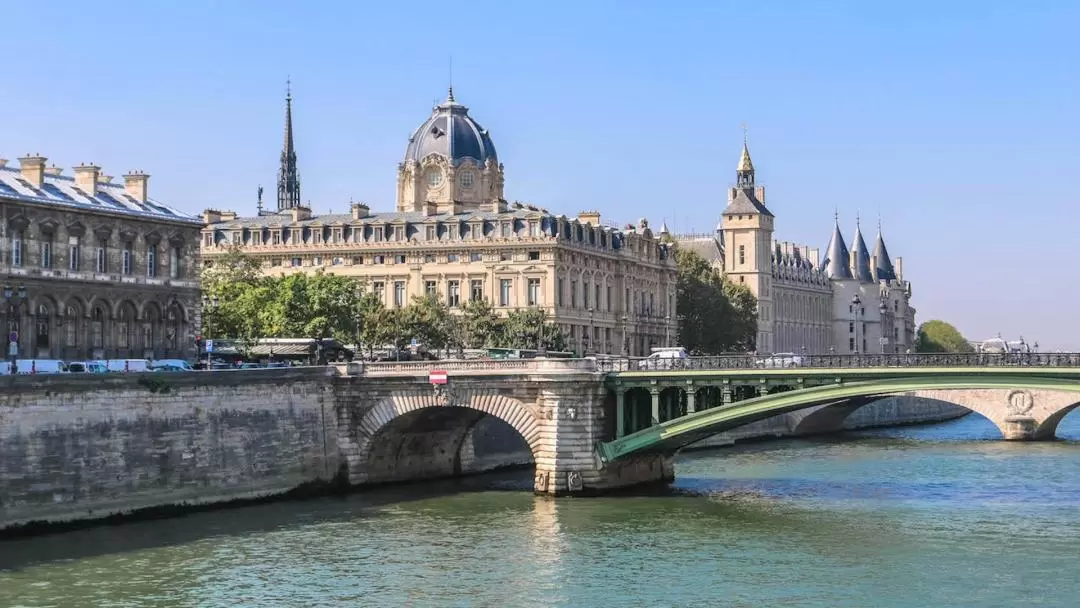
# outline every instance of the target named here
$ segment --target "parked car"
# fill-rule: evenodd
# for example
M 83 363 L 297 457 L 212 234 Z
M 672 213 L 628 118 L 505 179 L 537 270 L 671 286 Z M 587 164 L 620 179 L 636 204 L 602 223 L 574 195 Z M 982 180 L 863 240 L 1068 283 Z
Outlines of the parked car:
M 679 367 L 681 360 L 686 359 L 688 355 L 684 349 L 680 347 L 672 348 L 657 348 L 644 360 L 644 367 L 647 369 L 674 369 Z
M 760 367 L 773 368 L 782 368 L 801 367 L 805 365 L 805 360 L 803 356 L 795 353 L 776 353 L 756 361 L 756 365 Z
M 259 369 L 263 367 L 261 364 L 254 362 L 243 362 L 238 365 L 238 369 Z
M 193 371 L 193 367 L 185 360 L 181 359 L 158 359 L 160 360 L 155 360 L 150 364 L 150 368 L 155 371 Z
M 19 359 L 16 363 L 16 373 L 19 375 L 42 374 L 53 374 L 68 373 L 68 367 L 66 363 L 60 360 L 46 359 Z M 12 371 L 12 367 L 9 361 L 0 362 L 0 375 L 11 375 Z
M 108 372 L 143 372 L 150 371 L 150 362 L 146 359 L 111 359 L 104 362 Z

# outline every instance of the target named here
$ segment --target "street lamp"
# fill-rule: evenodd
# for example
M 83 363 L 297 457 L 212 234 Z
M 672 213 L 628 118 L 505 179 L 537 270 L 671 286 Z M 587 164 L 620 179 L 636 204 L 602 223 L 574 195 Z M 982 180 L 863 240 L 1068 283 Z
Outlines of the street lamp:
M 622 340 L 623 344 L 622 353 L 624 357 L 629 355 L 629 342 L 627 334 L 627 328 L 629 317 L 625 314 L 621 316 L 622 330 Z
M 204 327 L 204 344 L 211 344 L 207 349 L 207 370 L 211 369 L 212 365 L 212 343 L 211 341 L 212 337 L 211 333 L 212 317 L 219 304 L 219 300 L 217 295 L 210 296 L 202 295 Z
M 852 351 L 855 355 L 859 353 L 859 313 L 861 305 L 861 297 L 856 293 L 852 298 L 851 302 L 852 304 L 853 326 L 854 342 Z
M 27 288 L 21 283 L 14 290 L 9 283 L 3 285 L 3 296 L 6 304 L 5 309 L 8 322 L 9 341 L 8 354 L 11 364 L 11 374 L 16 374 L 18 352 L 19 328 L 18 317 L 22 302 L 27 299 Z
M 669 313 L 664 317 L 665 325 L 665 338 L 664 347 L 670 347 L 670 322 L 671 318 Z

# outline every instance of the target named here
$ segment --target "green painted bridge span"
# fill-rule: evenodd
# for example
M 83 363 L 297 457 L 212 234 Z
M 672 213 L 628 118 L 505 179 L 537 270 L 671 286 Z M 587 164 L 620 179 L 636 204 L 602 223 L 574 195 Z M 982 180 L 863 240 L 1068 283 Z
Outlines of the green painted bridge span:
M 1080 368 L 1021 367 L 1001 368 L 902 368 L 630 371 L 609 373 L 609 380 L 621 388 L 637 387 L 712 386 L 738 381 L 754 380 L 763 386 L 781 383 L 800 388 L 739 401 L 672 419 L 596 446 L 603 462 L 612 462 L 631 455 L 647 453 L 671 453 L 709 436 L 774 416 L 816 406 L 835 404 L 850 407 L 891 395 L 927 396 L 963 405 L 988 417 L 1002 429 L 1005 424 L 1029 422 L 1032 438 L 1052 437 L 1057 424 L 1067 413 L 1080 404 Z

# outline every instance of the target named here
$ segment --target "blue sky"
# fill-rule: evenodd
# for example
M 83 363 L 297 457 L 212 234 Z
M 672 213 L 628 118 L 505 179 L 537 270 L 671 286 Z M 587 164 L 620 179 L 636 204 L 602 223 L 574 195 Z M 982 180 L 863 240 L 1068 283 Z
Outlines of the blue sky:
M 409 135 L 445 93 L 451 56 L 456 97 L 491 132 L 507 172 L 507 196 L 569 214 L 592 208 L 620 224 L 644 216 L 680 231 L 711 231 L 725 202 L 724 189 L 733 179 L 745 121 L 757 171 L 776 217 L 777 237 L 825 248 L 836 208 L 849 240 L 858 214 L 871 234 L 880 214 L 891 253 L 903 258 L 921 320 L 943 317 L 972 338 L 1021 335 L 1048 348 L 1080 349 L 1080 326 L 1073 311 L 1080 293 L 1077 269 L 1078 80 L 1080 4 L 1072 2 L 614 2 L 269 2 L 54 2 L 5 5 L 2 156 L 9 159 L 37 151 L 64 168 L 93 160 L 114 176 L 135 168 L 151 172 L 150 195 L 191 212 L 213 207 L 253 212 L 257 185 L 264 185 L 271 201 L 282 135 L 284 80 L 292 76 L 303 196 L 317 211 L 344 210 L 351 197 L 383 210 L 393 208 L 395 170 Z

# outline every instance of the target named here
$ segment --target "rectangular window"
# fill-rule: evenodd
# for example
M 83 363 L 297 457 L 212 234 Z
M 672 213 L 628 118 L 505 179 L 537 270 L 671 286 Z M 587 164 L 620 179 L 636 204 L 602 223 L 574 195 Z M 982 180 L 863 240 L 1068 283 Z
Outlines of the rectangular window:
M 854 333 L 854 323 L 853 321 L 849 321 L 849 333 Z
M 437 285 L 436 281 L 429 280 L 425 282 L 425 295 L 430 296 L 437 296 Z
M 503 307 L 511 306 L 512 279 L 501 279 L 500 284 L 499 305 Z
M 482 261 L 482 257 L 481 253 L 477 252 L 473 252 L 471 253 L 470 254 L 470 261 L 473 262 L 480 262 Z
M 405 288 L 405 281 L 394 281 L 394 292 L 393 296 L 394 300 L 394 306 L 401 309 L 405 304 L 406 293 Z
M 340 257 L 334 257 L 332 260 L 332 265 L 341 265 L 344 263 L 344 259 Z
M 855 349 L 855 339 L 852 337 L 853 338 L 849 338 L 849 351 L 854 353 Z
M 51 241 L 41 241 L 41 267 L 45 269 L 51 268 L 52 264 L 51 256 L 52 254 L 52 245 Z
M 239 245 L 241 242 L 241 233 L 238 231 L 234 231 L 231 235 L 232 245 Z
M 505 251 L 501 251 L 499 254 L 500 261 L 511 261 L 512 259 L 512 254 L 509 252 Z
M 315 256 L 313 260 L 313 265 L 316 266 L 321 266 L 323 263 L 323 258 L 320 256 Z
M 557 292 L 556 294 L 557 306 L 561 307 L 564 306 L 564 299 L 565 281 L 562 277 L 557 280 Z
M 352 258 L 352 265 L 363 265 L 364 261 L 364 260 L 363 256 L 355 256 L 353 257 Z
M 458 255 L 452 253 L 447 255 L 447 261 L 452 263 L 458 261 Z
M 157 267 L 156 250 L 155 245 L 149 245 L 147 252 L 147 276 L 152 278 L 156 276 Z
M 529 224 L 529 232 L 532 237 L 540 237 L 540 226 L 539 222 L 535 221 L 531 221 Z
M 471 280 L 470 285 L 470 297 L 471 301 L 480 301 L 484 299 L 483 280 Z
M 745 264 L 745 245 L 738 245 L 738 259 L 740 265 Z
M 126 243 L 122 252 L 122 274 L 129 275 L 132 273 L 132 263 L 133 255 L 132 246 L 130 243 Z
M 276 231 L 272 232 L 272 244 L 275 245 L 280 245 L 281 243 L 281 235 L 280 231 Z
M 425 254 L 424 257 L 424 262 L 427 263 L 434 263 L 436 260 L 436 256 L 433 254 Z
M 291 260 L 291 266 L 294 267 L 300 267 L 302 264 L 302 258 L 298 257 L 292 257 Z
M 571 280 L 570 303 L 570 308 L 577 308 L 577 299 L 578 284 L 576 280 Z
M 589 308 L 590 304 L 590 286 L 587 281 L 583 283 L 582 295 L 583 297 L 583 308 Z
M 611 285 L 606 286 L 606 307 L 608 312 L 611 312 L 613 309 L 613 305 L 612 300 L 613 290 Z
M 452 307 L 456 307 L 460 306 L 460 281 L 452 280 L 448 282 L 448 306 Z
M 396 255 L 395 258 L 395 263 L 398 264 L 405 264 L 406 262 L 406 255 Z
M 527 280 L 527 306 L 540 306 L 540 279 L 536 278 L 531 278 Z
M 373 256 L 373 263 L 376 264 L 384 264 L 385 260 L 385 256 L 381 255 L 377 255 Z
M 436 236 L 435 226 L 429 226 L 431 225 L 425 227 L 425 232 L 426 240 L 435 240 Z
M 182 253 L 180 247 L 176 246 L 170 247 L 170 274 L 171 278 L 179 278 L 183 275 L 181 266 L 182 260 Z
M 404 241 L 405 228 L 402 226 L 394 227 L 394 241 Z
M 105 240 L 100 240 L 96 252 L 96 273 L 103 273 L 107 272 L 107 244 Z
M 601 284 L 594 284 L 595 291 L 594 298 L 594 306 L 599 310 L 601 307 Z
M 540 252 L 538 251 L 529 251 L 528 254 L 528 260 L 532 261 L 536 261 L 540 259 Z
M 383 228 L 373 228 L 373 241 L 383 241 Z
M 73 271 L 79 271 L 81 264 L 81 256 L 80 237 L 76 236 L 69 236 L 69 269 Z
M 12 238 L 12 266 L 21 267 L 23 263 L 23 236 L 22 232 L 15 232 Z

